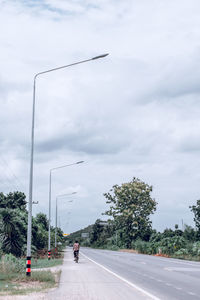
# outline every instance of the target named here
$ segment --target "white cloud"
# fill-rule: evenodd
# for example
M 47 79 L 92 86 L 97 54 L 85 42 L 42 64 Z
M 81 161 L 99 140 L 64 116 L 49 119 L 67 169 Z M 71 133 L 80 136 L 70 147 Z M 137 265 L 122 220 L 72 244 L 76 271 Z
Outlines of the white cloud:
M 4 165 L 0 157 L 1 179 L 1 190 L 6 192 L 17 185 L 22 189 L 28 191 L 29 158 L 33 76 L 38 72 L 84 59 L 109 51 L 111 55 L 104 59 L 38 77 L 36 87 L 36 114 L 34 184 L 34 197 L 41 202 L 34 210 L 47 212 L 48 198 L 48 183 L 49 169 L 56 166 L 84 159 L 86 164 L 63 170 L 54 176 L 53 198 L 61 192 L 79 186 L 80 194 L 71 210 L 73 215 L 67 229 L 72 231 L 95 221 L 105 209 L 105 201 L 102 195 L 114 184 L 130 180 L 134 175 L 154 185 L 154 194 L 159 204 L 159 210 L 153 218 L 155 226 L 162 228 L 171 226 L 183 219 L 191 223 L 192 217 L 188 207 L 199 198 L 199 174 L 198 170 L 200 146 L 198 142 L 200 129 L 199 112 L 199 29 L 200 23 L 199 16 L 200 6 L 199 1 L 147 1 L 94 1 L 62 1 L 46 0 L 42 1 L 1 1 L 0 21 L 1 31 L 0 61 L 1 65 L 0 76 L 0 115 L 1 137 L 0 154 L 9 166 Z M 61 224 L 64 217 L 64 213 L 61 213 Z M 176 210 L 172 204 L 176 202 Z

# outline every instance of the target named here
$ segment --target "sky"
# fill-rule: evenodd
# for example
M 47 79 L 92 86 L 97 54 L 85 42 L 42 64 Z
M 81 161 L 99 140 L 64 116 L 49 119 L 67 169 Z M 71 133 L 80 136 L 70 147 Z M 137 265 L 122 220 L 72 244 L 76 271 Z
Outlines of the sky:
M 153 228 L 161 231 L 178 224 L 180 229 L 185 224 L 194 226 L 193 219 L 189 206 L 195 204 L 200 197 L 200 88 L 200 4 L 199 0 L 95 0 L 25 0 L 0 0 L 0 142 L 0 191 L 6 193 L 17 190 L 24 191 L 28 198 L 33 90 L 33 80 L 36 73 L 88 59 L 109 52 L 107 57 L 38 76 L 36 82 L 35 135 L 33 191 L 33 200 L 40 202 L 33 206 L 33 216 L 39 212 L 48 213 L 50 169 L 81 161 L 85 163 L 75 165 L 52 171 L 52 225 L 55 221 L 55 209 L 56 197 L 76 192 L 76 194 L 58 198 L 58 224 L 66 234 L 94 223 L 97 218 L 106 219 L 102 214 L 108 207 L 103 194 L 111 189 L 114 184 L 120 184 L 131 181 L 134 176 L 154 187 L 152 196 L 157 202 L 157 209 L 152 218 Z

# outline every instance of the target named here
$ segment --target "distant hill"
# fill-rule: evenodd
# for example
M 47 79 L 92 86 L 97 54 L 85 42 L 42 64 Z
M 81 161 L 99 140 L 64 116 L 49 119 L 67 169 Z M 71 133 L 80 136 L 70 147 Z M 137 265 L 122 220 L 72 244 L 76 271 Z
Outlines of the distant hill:
M 72 233 L 66 238 L 69 244 L 73 244 L 75 240 L 78 240 L 80 244 L 85 243 L 87 239 L 87 242 L 89 242 L 89 238 L 84 238 L 81 237 L 82 233 L 89 233 L 89 237 L 90 237 L 94 225 L 90 225 L 84 228 L 79 230 Z

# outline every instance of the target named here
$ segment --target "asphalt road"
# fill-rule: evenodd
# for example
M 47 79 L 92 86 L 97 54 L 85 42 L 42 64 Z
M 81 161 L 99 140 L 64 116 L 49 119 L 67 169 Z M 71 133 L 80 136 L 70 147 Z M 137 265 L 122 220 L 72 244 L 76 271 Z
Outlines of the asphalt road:
M 167 299 L 171 300 L 176 299 L 184 300 L 195 299 L 200 299 L 200 263 L 196 262 L 187 261 L 137 254 L 104 250 L 97 250 L 86 248 L 82 248 L 81 250 L 83 258 L 90 258 L 92 263 L 106 271 L 111 275 L 119 279 L 130 287 L 134 286 L 133 290 L 143 291 L 143 296 L 147 295 L 147 299 Z M 115 299 L 114 297 L 109 299 Z M 128 299 L 126 298 L 120 298 L 123 299 Z M 135 299 L 133 298 L 127 298 L 130 299 Z
M 80 254 L 80 260 L 78 264 L 73 261 L 72 249 L 68 248 L 65 253 L 64 260 L 59 286 L 58 288 L 44 295 L 42 299 L 54 300 L 58 299 L 77 300 L 128 300 L 126 299 L 135 300 L 140 300 L 155 299 L 148 296 L 150 294 L 146 294 L 117 277 L 102 267 L 93 262 L 82 254 Z M 88 253 L 87 249 L 84 249 L 84 253 Z

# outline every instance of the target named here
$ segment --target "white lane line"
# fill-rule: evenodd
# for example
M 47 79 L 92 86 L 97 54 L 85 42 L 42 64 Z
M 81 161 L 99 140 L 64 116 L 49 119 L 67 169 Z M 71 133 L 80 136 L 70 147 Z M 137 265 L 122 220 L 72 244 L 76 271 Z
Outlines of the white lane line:
M 180 271 L 195 272 L 200 272 L 200 268 L 199 267 L 197 268 L 192 268 L 178 267 L 168 267 L 164 268 L 164 270 L 171 271 Z
M 162 299 L 158 298 L 150 293 L 141 288 L 134 284 L 122 277 L 112 271 L 90 258 L 86 255 L 81 252 L 81 255 L 85 256 L 86 258 L 97 265 L 113 275 L 119 279 L 123 281 L 134 288 L 141 292 L 149 297 L 154 300 L 160 300 Z
M 195 267 L 195 266 L 199 267 L 199 263 L 197 262 L 198 263 L 193 263 L 188 261 L 182 262 L 184 261 L 177 261 L 176 259 L 172 260 L 173 259 L 162 257 L 164 258 L 162 258 L 154 256 L 155 257 L 156 257 L 156 260 L 161 260 L 159 261 L 166 262 L 164 261 L 171 263 L 181 264 L 193 266 Z
M 183 289 L 179 287 L 175 287 L 175 289 L 180 290 L 181 290 Z

